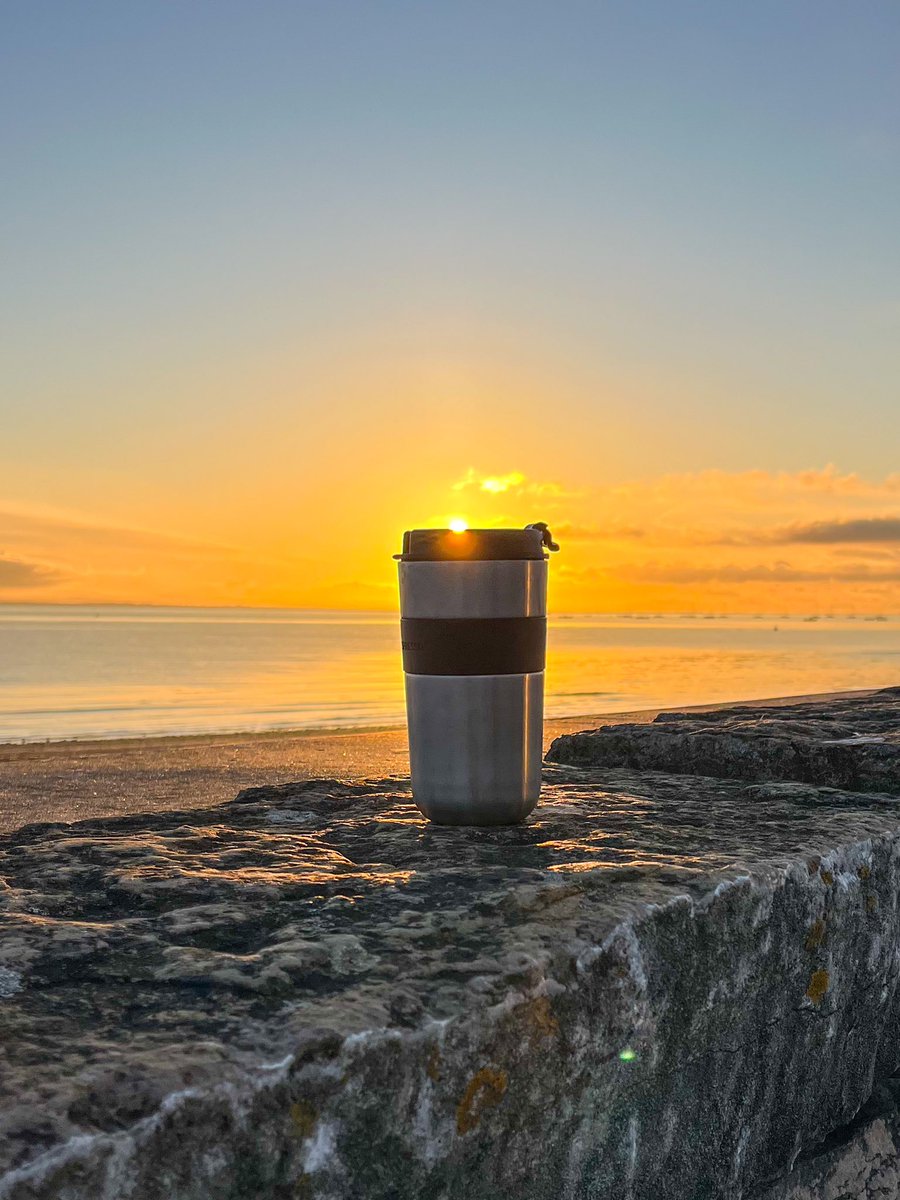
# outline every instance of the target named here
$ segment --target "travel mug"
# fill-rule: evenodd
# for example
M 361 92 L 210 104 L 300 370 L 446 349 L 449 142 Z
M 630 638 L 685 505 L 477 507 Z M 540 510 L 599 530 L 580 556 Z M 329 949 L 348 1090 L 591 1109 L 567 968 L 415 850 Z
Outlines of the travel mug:
M 543 706 L 546 629 L 547 549 L 557 550 L 545 524 L 521 529 L 464 530 L 426 529 L 406 531 L 399 560 L 402 653 L 405 678 L 412 788 L 415 804 L 426 817 L 440 824 L 499 825 L 522 822 L 537 804 L 541 783 Z

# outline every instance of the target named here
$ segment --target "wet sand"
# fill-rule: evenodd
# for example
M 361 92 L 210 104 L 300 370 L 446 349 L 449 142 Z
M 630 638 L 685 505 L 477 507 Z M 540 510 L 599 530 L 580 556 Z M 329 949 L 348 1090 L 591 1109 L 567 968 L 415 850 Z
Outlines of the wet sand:
M 170 810 L 211 806 L 231 798 L 244 788 L 320 777 L 376 778 L 408 772 L 406 730 L 399 728 L 341 732 L 273 732 L 29 743 L 0 743 L 0 831 L 8 831 L 25 824 L 44 821 L 67 821 L 152 810 Z M 545 748 L 560 734 L 624 721 L 647 722 L 663 710 L 655 709 L 625 713 L 597 714 L 546 721 Z M 805 697 L 784 697 L 752 702 L 776 705 L 804 699 L 827 699 L 831 695 L 872 694 L 865 691 Z M 731 705 L 698 706 L 691 711 L 714 711 Z

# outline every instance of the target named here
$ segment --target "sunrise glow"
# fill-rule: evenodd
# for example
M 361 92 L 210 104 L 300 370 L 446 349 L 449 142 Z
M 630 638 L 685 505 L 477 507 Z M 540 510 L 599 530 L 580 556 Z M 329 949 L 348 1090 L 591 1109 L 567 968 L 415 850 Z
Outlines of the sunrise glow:
M 6 359 L 0 409 L 0 602 L 175 604 L 390 610 L 397 606 L 394 554 L 410 527 L 485 527 L 548 522 L 562 549 L 553 564 L 553 606 L 567 611 L 869 613 L 900 611 L 900 515 L 896 215 L 889 202 L 900 181 L 900 158 L 890 126 L 896 69 L 889 15 L 836 6 L 810 20 L 782 10 L 775 37 L 754 5 L 722 8 L 587 6 L 566 18 L 550 4 L 504 22 L 467 3 L 416 8 L 388 40 L 378 6 L 280 6 L 268 32 L 253 6 L 233 6 L 215 23 L 201 7 L 128 6 L 78 17 L 74 54 L 24 6 L 5 31 L 7 107 L 22 125 L 6 154 L 8 247 L 3 274 Z M 767 87 L 759 88 L 758 54 L 771 55 Z

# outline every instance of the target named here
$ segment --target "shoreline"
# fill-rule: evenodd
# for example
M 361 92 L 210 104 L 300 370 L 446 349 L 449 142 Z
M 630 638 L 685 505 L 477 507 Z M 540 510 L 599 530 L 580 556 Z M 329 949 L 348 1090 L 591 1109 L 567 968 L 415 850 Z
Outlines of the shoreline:
M 406 730 L 405 722 L 400 721 L 381 724 L 345 726 L 317 726 L 308 728 L 238 729 L 168 733 L 93 735 L 72 737 L 0 739 L 0 763 L 5 761 L 6 751 L 87 747 L 129 748 L 133 747 L 227 743 L 248 739 L 263 741 L 284 739 L 356 737 L 369 734 L 388 733 Z M 648 720 L 662 711 L 710 712 L 747 705 L 774 706 L 792 703 L 822 701 L 844 697 L 873 695 L 880 688 L 867 688 L 758 698 L 746 698 L 695 705 L 668 705 L 643 709 L 615 710 L 545 718 L 544 726 L 599 720 L 609 723 Z
M 0 743 L 0 833 L 38 822 L 66 822 L 152 810 L 210 807 L 228 800 L 246 787 L 272 785 L 319 778 L 372 779 L 408 774 L 406 726 L 327 731 L 310 730 L 156 735 L 122 738 Z M 871 695 L 879 688 L 685 706 L 676 706 L 548 719 L 544 725 L 544 751 L 556 736 L 608 724 L 649 722 L 661 711 L 711 712 L 747 704 L 775 707 L 789 703 Z
M 142 746 L 149 742 L 160 743 L 204 742 L 250 738 L 258 739 L 347 736 L 369 733 L 392 732 L 406 727 L 401 721 L 381 724 L 346 726 L 323 725 L 306 728 L 291 727 L 267 729 L 227 729 L 211 731 L 194 731 L 178 733 L 114 734 L 100 734 L 69 737 L 0 739 L 0 762 L 4 751 L 10 748 L 25 749 L 36 747 L 71 747 L 83 745 L 122 746 Z

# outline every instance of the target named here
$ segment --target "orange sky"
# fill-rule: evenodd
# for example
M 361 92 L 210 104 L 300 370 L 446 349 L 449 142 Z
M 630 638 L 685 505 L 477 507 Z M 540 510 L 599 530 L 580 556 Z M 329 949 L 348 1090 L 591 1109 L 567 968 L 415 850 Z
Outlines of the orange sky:
M 390 609 L 396 604 L 395 552 L 404 529 L 465 517 L 471 526 L 551 522 L 563 549 L 553 563 L 552 603 L 558 611 L 900 612 L 900 314 L 898 5 L 486 4 L 481 0 L 436 4 L 121 5 L 105 0 L 95 5 L 12 5 L 0 44 L 4 192 L 0 406 L 0 602 L 108 602 Z
M 178 532 L 162 520 L 157 527 L 50 508 L 0 502 L 0 594 L 6 602 L 106 602 L 393 609 L 396 605 L 396 567 L 391 559 L 406 524 L 441 525 L 458 515 L 474 526 L 521 525 L 540 519 L 549 521 L 563 549 L 552 563 L 554 609 L 577 612 L 666 611 L 873 613 L 900 609 L 900 475 L 872 481 L 830 467 L 794 473 L 701 471 L 603 485 L 530 478 L 506 462 L 493 472 L 467 466 L 451 479 L 420 481 L 414 501 L 402 479 L 384 480 L 366 497 L 350 486 L 342 503 L 338 479 L 333 496 L 319 507 L 276 507 L 267 521 L 263 497 L 244 536 L 235 518 L 230 542 L 198 530 Z

